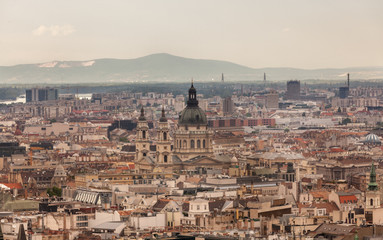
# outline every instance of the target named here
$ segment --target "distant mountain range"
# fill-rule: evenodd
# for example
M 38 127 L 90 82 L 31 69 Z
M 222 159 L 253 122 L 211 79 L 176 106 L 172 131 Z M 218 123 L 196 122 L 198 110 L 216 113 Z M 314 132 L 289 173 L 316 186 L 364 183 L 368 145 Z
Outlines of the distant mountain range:
M 266 73 L 267 77 L 267 81 L 282 81 L 294 79 L 303 80 L 346 80 L 347 73 L 350 73 L 352 79 L 359 80 L 383 80 L 383 67 L 367 67 L 335 69 L 318 69 L 310 70 L 291 68 L 261 68 L 257 69 L 248 67 L 225 61 L 183 58 L 164 53 L 160 53 L 134 59 L 98 59 L 86 61 L 55 61 L 46 63 L 34 64 L 26 64 L 11 66 L 0 66 L 0 82 L 4 84 L 64 84 L 87 83 L 109 83 L 132 82 L 185 82 L 190 81 L 192 77 L 197 81 L 221 81 L 221 75 L 224 74 L 225 82 L 248 81 L 263 81 L 263 74 Z

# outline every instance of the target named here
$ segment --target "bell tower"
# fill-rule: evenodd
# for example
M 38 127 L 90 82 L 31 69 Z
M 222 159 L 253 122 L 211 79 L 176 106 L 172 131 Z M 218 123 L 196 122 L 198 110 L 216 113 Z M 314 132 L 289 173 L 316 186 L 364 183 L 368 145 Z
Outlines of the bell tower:
M 141 114 L 138 120 L 136 131 L 137 131 L 136 140 L 136 159 L 134 160 L 138 161 L 147 156 L 148 155 L 150 150 L 149 133 L 148 131 L 149 129 L 147 121 L 145 117 L 144 109 L 142 107 L 141 110 Z
M 370 180 L 366 193 L 366 208 L 376 208 L 380 207 L 380 196 L 379 189 L 378 185 L 376 181 L 376 175 L 374 162 L 372 162 L 370 176 Z
M 172 162 L 171 149 L 171 143 L 169 135 L 169 128 L 168 121 L 165 115 L 165 111 L 163 107 L 162 109 L 162 114 L 159 123 L 158 137 L 156 153 L 156 159 L 157 163 L 162 164 L 171 164 Z

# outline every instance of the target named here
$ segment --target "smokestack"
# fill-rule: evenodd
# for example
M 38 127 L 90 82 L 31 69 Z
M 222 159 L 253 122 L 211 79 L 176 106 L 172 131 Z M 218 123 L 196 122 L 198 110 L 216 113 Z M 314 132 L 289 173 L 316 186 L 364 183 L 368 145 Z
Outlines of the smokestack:
M 348 89 L 350 86 L 350 77 L 349 79 L 350 74 L 348 72 L 347 77 L 347 83 Z
M 266 87 L 266 73 L 264 73 L 264 87 Z

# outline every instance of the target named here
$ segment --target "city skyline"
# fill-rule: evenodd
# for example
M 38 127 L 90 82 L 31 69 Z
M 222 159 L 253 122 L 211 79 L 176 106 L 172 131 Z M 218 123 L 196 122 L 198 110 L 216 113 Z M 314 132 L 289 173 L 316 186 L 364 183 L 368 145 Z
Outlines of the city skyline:
M 71 61 L 105 58 L 131 59 L 162 52 L 189 58 L 224 60 L 254 68 L 269 67 L 289 67 L 309 69 L 369 66 L 383 66 L 383 57 L 378 53 L 383 51 L 383 47 L 380 43 L 383 38 L 382 17 L 378 10 L 383 8 L 383 3 L 379 1 L 362 2 L 358 1 L 316 1 L 244 1 L 239 3 L 231 1 L 199 1 L 189 2 L 167 1 L 162 2 L 150 1 L 115 1 L 111 3 L 88 1 L 76 2 L 72 1 L 58 2 L 43 1 L 27 2 L 1 1 L 0 33 L 4 36 L 0 42 L 0 49 L 3 54 L 0 58 L 0 65 L 8 66 L 17 64 L 40 63 L 58 60 Z
M 181 239 L 190 240 L 320 239 L 383 239 L 383 54 L 382 1 L 340 0 L 336 1 L 272 0 L 210 0 L 206 1 L 152 0 L 13 1 L 0 0 L 0 137 L 0 239 L 37 240 Z

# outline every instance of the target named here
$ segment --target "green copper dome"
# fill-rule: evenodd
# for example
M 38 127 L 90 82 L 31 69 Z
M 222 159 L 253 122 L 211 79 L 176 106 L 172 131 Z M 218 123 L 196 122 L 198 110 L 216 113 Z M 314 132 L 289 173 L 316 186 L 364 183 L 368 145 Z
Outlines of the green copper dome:
M 206 116 L 204 112 L 201 108 L 197 107 L 186 107 L 181 113 L 180 115 L 178 124 L 181 125 L 207 125 L 207 120 Z
M 207 125 L 207 120 L 205 112 L 198 106 L 198 101 L 196 97 L 196 90 L 193 85 L 193 82 L 189 91 L 189 98 L 187 102 L 187 106 L 181 113 L 179 117 L 179 121 L 178 124 L 181 125 Z

